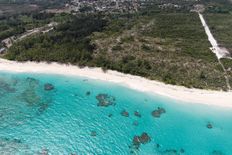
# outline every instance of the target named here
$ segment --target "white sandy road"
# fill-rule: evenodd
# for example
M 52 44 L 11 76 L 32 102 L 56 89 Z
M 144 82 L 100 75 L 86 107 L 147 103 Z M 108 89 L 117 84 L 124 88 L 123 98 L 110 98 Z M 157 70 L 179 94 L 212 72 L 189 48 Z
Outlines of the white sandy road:
M 67 65 L 63 65 L 55 63 L 48 64 L 46 63 L 42 63 L 28 62 L 22 63 L 0 59 L 0 71 L 5 71 L 25 73 L 36 73 L 55 74 L 87 77 L 87 78 L 94 79 L 103 80 L 116 83 L 123 84 L 123 85 L 140 91 L 149 92 L 161 95 L 170 97 L 175 99 L 189 102 L 193 103 L 197 103 L 227 107 L 232 107 L 232 92 L 215 91 L 195 89 L 191 89 L 179 86 L 168 85 L 163 83 L 146 79 L 138 76 L 134 76 L 110 70 L 105 73 L 99 68 L 78 68 L 77 66 Z
M 216 40 L 212 34 L 202 14 L 200 13 L 199 12 L 199 17 L 201 21 L 202 25 L 203 26 L 208 37 L 208 39 L 211 44 L 212 45 L 211 50 L 216 55 L 218 59 L 225 58 L 229 57 L 230 59 L 229 55 L 230 57 L 230 54 L 228 50 L 226 48 L 220 47 L 219 46 Z

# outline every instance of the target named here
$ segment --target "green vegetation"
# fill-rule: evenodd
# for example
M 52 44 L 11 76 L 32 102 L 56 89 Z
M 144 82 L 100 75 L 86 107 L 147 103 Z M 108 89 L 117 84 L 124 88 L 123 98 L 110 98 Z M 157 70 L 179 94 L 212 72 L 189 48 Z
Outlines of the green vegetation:
M 73 15 L 72 20 L 57 27 L 55 31 L 47 34 L 29 38 L 13 46 L 5 57 L 12 60 L 24 61 L 28 60 L 39 61 L 53 61 L 76 64 L 82 66 L 84 65 L 102 67 L 104 69 L 111 69 L 136 75 L 144 76 L 151 79 L 163 81 L 167 83 L 181 85 L 188 87 L 215 89 L 225 89 L 225 80 L 223 76 L 223 72 L 220 67 L 214 55 L 209 50 L 209 44 L 197 14 L 191 13 L 172 13 L 152 14 L 146 15 L 131 15 L 128 19 L 128 16 L 111 16 L 109 17 L 101 15 L 76 17 Z
M 166 83 L 185 86 L 192 88 L 196 88 L 220 90 L 226 90 L 227 88 L 223 70 L 215 56 L 209 49 L 210 45 L 201 23 L 197 14 L 190 12 L 194 4 L 199 4 L 195 0 L 183 1 L 178 1 L 165 0 L 161 1 L 154 1 L 147 4 L 146 9 L 141 9 L 140 12 L 132 14 L 128 13 L 124 14 L 107 14 L 102 13 L 70 15 L 64 14 L 57 15 L 51 14 L 40 14 L 36 13 L 31 15 L 27 14 L 19 15 L 14 18 L 19 23 L 14 26 L 8 26 L 11 18 L 0 20 L 0 32 L 6 32 L 17 29 L 20 34 L 19 27 L 23 30 L 39 26 L 52 21 L 58 21 L 60 24 L 52 31 L 48 33 L 30 37 L 18 42 L 12 46 L 4 57 L 11 60 L 26 61 L 41 61 L 66 63 L 70 63 L 81 66 L 101 67 L 105 70 L 110 69 L 122 72 L 146 77 L 150 79 L 162 81 Z M 231 33 L 232 19 L 230 14 L 231 10 L 230 7 L 222 7 L 230 2 L 224 4 L 219 0 L 207 0 L 202 3 L 205 4 L 207 16 L 206 17 L 211 29 L 221 44 L 231 50 L 231 35 L 225 35 Z M 221 60 L 226 68 L 232 86 L 232 77 L 231 60 Z M 216 8 L 226 8 L 227 12 L 219 9 L 213 9 Z M 166 3 L 174 3 L 167 6 Z M 221 14 L 216 13 L 214 12 L 221 12 Z
M 230 14 L 207 14 L 205 15 L 208 25 L 210 25 L 210 28 L 213 34 L 219 43 L 222 47 L 226 47 L 232 55 L 232 28 L 231 30 L 232 24 L 232 15 Z M 230 59 L 222 59 L 221 61 L 225 67 L 225 68 L 227 71 L 228 76 L 230 80 L 230 85 L 232 85 L 232 60 Z
M 229 80 L 230 85 L 232 86 L 232 60 L 230 59 L 222 59 L 221 61 L 223 64 L 227 72 Z
M 70 15 L 64 14 L 55 14 L 39 13 L 35 12 L 33 13 L 27 13 L 18 15 L 10 16 L 2 16 L 0 19 L 0 41 L 14 35 L 15 36 L 24 32 L 27 30 L 31 30 L 31 29 L 43 26 L 53 21 L 59 22 L 63 22 L 69 19 L 70 17 Z
M 112 69 L 136 75 L 145 76 L 151 79 L 163 81 L 167 83 L 181 85 L 188 87 L 219 89 L 225 89 L 225 80 L 223 76 L 223 72 L 220 67 L 215 56 L 209 49 L 210 45 L 207 40 L 207 36 L 205 34 L 197 14 L 187 13 L 165 13 L 161 14 L 156 14 L 141 16 L 142 17 L 135 16 L 135 20 L 131 20 L 134 26 L 127 29 L 119 33 L 112 33 L 110 28 L 106 29 L 107 31 L 95 34 L 93 39 L 96 44 L 98 54 L 94 60 L 102 60 L 102 63 L 97 62 L 97 66 L 102 66 L 107 69 Z M 118 46 L 124 50 L 115 50 Z M 128 38 L 132 38 L 128 42 Z M 218 80 L 218 84 L 214 82 Z M 113 34 L 110 37 L 109 34 Z
M 206 20 L 209 26 L 211 31 L 221 46 L 225 47 L 232 52 L 232 14 L 205 14 Z
M 33 61 L 53 61 L 65 63 L 71 63 L 81 65 L 85 64 L 92 60 L 92 57 L 94 46 L 90 44 L 90 39 L 86 36 L 88 36 L 93 32 L 102 30 L 106 23 L 106 20 L 101 19 L 97 16 L 82 16 L 80 17 L 74 17 L 69 21 L 56 27 L 55 32 L 44 35 L 43 34 L 26 39 L 19 43 L 17 43 L 9 49 L 10 51 L 6 56 L 8 59 L 22 61 L 30 60 Z
M 203 4 L 204 4 L 206 8 L 206 12 L 209 13 L 228 13 L 232 12 L 232 1 L 230 0 L 204 0 Z

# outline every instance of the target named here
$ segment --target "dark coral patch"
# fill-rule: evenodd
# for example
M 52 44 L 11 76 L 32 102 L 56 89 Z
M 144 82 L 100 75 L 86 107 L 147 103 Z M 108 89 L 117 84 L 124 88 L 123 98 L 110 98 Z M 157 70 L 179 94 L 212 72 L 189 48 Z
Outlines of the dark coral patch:
M 97 106 L 106 107 L 111 106 L 115 106 L 116 105 L 115 100 L 115 98 L 114 97 L 107 94 L 100 94 L 96 96 L 96 98 L 98 101 L 98 102 Z
M 125 117 L 129 117 L 129 112 L 128 112 L 125 110 L 124 109 L 121 113 L 121 115 Z
M 133 141 L 133 145 L 135 149 L 139 149 L 141 143 L 140 142 L 139 136 L 134 136 Z
M 114 114 L 109 114 L 108 117 L 112 117 L 113 115 Z
M 213 150 L 215 151 L 211 151 L 213 152 L 209 155 L 224 155 L 224 153 L 222 153 L 222 152 L 218 150 Z
M 91 136 L 93 137 L 97 136 L 97 135 L 96 131 L 91 131 Z
M 86 92 L 86 96 L 88 96 L 92 93 L 89 91 L 88 91 Z
M 206 127 L 209 129 L 212 129 L 213 127 L 213 125 L 211 123 L 207 123 Z
M 16 89 L 10 86 L 11 85 L 3 81 L 0 81 L 0 89 L 5 92 L 9 93 L 13 93 L 17 90 Z
M 28 87 L 21 95 L 21 99 L 25 102 L 30 106 L 38 104 L 40 102 L 41 98 L 37 93 L 34 87 Z
M 49 104 L 45 103 L 41 105 L 40 106 L 38 109 L 39 113 L 44 113 L 42 112 L 46 111 L 49 106 Z
M 48 155 L 49 154 L 49 150 L 47 148 L 43 148 L 40 153 L 42 155 Z
M 172 149 L 167 149 L 163 151 L 159 152 L 162 154 L 167 155 L 178 155 L 186 153 L 185 152 L 185 151 L 182 147 L 180 150 Z
M 44 90 L 49 91 L 54 89 L 54 86 L 52 84 L 48 83 L 47 82 L 44 86 Z
M 178 151 L 174 149 L 168 149 L 164 151 L 163 150 L 163 154 L 168 154 L 177 155 L 178 153 Z
M 166 113 L 166 110 L 164 108 L 158 107 L 156 110 L 152 111 L 152 116 L 156 118 L 160 118 L 160 116 L 165 113 Z
M 135 111 L 134 114 L 135 116 L 140 118 L 141 116 L 141 114 L 137 111 Z
M 150 142 L 151 139 L 147 133 L 143 132 L 141 136 L 139 137 L 140 141 L 142 144 L 146 144 L 146 143 Z
M 19 139 L 13 139 L 13 142 L 16 143 L 21 143 L 23 142 Z
M 185 153 L 185 151 L 182 147 L 180 150 L 180 153 Z
M 39 92 L 41 88 L 39 84 L 39 80 L 37 80 L 33 78 L 28 77 L 26 80 L 26 86 L 27 86 L 25 90 L 23 90 L 19 97 L 19 98 L 29 106 L 37 109 L 37 114 L 41 114 L 43 112 L 48 108 L 50 103 L 52 102 L 52 98 L 51 94 L 47 95 L 49 94 L 43 92 L 43 94 L 39 93 Z M 49 90 L 55 89 L 54 88 L 54 86 L 48 83 L 44 85 L 44 89 Z
M 29 85 L 33 86 L 31 85 L 38 85 L 39 84 L 39 80 L 35 79 L 36 78 L 27 77 L 26 80 L 29 84 Z
M 156 148 L 160 148 L 160 144 L 156 144 Z
M 150 136 L 145 132 L 144 132 L 139 136 L 137 136 L 137 135 L 133 137 L 133 146 L 135 149 L 139 149 L 140 145 L 142 144 L 146 144 L 150 142 L 151 140 Z
M 139 125 L 138 121 L 134 121 L 133 124 L 134 126 L 138 126 Z

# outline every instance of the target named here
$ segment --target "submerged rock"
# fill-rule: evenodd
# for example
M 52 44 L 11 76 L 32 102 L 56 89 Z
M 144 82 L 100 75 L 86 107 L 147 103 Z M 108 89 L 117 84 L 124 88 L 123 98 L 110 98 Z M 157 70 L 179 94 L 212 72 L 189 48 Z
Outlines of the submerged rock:
M 180 150 L 180 153 L 185 153 L 185 151 L 182 147 Z
M 138 126 L 139 125 L 138 121 L 134 121 L 133 124 L 134 126 Z
M 131 149 L 130 154 L 134 154 L 136 153 L 132 150 Z
M 145 133 L 141 133 L 143 134 L 139 137 L 139 139 L 142 144 L 146 144 L 146 143 L 150 142 L 151 139 L 148 134 L 144 132 Z
M 140 118 L 141 118 L 141 114 L 137 111 L 135 111 L 134 114 L 136 116 Z
M 21 99 L 25 102 L 26 102 L 28 106 L 38 105 L 40 103 L 41 99 L 40 94 L 39 96 L 37 89 L 38 91 L 39 85 L 39 81 L 33 78 L 28 77 L 26 80 L 25 86 L 26 84 L 26 89 L 24 90 L 20 96 L 20 100 Z
M 111 106 L 115 106 L 116 105 L 115 100 L 115 98 L 114 97 L 107 94 L 100 94 L 96 96 L 96 98 L 98 101 L 97 107 L 98 106 L 106 107 Z
M 4 81 L 0 81 L 0 89 L 5 92 L 9 93 L 13 93 L 17 90 L 15 88 L 11 87 L 12 86 Z
M 128 112 L 125 110 L 124 109 L 121 113 L 121 115 L 125 117 L 129 117 L 129 112 Z
M 41 155 L 48 155 L 49 154 L 49 150 L 45 148 L 41 150 Z
M 32 86 L 37 85 L 39 84 L 39 80 L 35 79 L 36 78 L 27 77 L 26 80 L 29 84 L 30 85 Z
M 86 96 L 88 96 L 92 93 L 89 91 L 88 91 L 86 92 Z
M 213 151 L 212 152 L 210 155 L 223 155 L 225 154 L 220 151 L 216 150 L 215 150 Z
M 139 149 L 141 142 L 140 144 L 139 136 L 134 136 L 133 141 L 133 145 L 135 149 Z
M 41 99 L 39 95 L 38 96 L 35 89 L 31 87 L 32 88 L 27 88 L 21 95 L 22 100 L 28 104 L 30 106 L 35 105 L 39 103 Z
M 166 150 L 162 152 L 162 154 L 167 155 L 178 155 L 179 154 L 177 150 L 173 149 L 166 149 Z
M 143 132 L 140 136 L 136 136 L 138 135 L 134 136 L 133 141 L 133 145 L 135 149 L 139 149 L 140 145 L 142 144 L 146 144 L 150 142 L 151 140 L 150 136 L 145 132 Z
M 97 135 L 96 131 L 91 131 L 91 136 L 93 137 L 97 136 Z
M 49 104 L 45 103 L 41 105 L 38 110 L 40 113 L 44 112 L 49 106 Z
M 163 151 L 160 151 L 160 154 L 165 155 L 178 155 L 186 153 L 185 152 L 185 151 L 183 148 L 179 150 L 179 151 L 175 149 L 167 149 Z
M 26 85 L 26 87 L 18 97 L 21 101 L 31 108 L 33 109 L 30 114 L 31 117 L 33 117 L 36 115 L 39 115 L 47 109 L 52 101 L 53 94 L 49 94 L 44 91 L 41 91 L 41 85 L 38 84 L 38 80 L 31 78 L 27 78 Z M 27 119 L 28 115 L 25 114 L 25 119 Z M 47 87 L 52 87 L 50 86 L 46 86 L 47 89 L 48 89 Z M 50 89 L 52 88 L 48 88 Z M 35 111 L 35 115 L 34 114 Z M 21 116 L 23 116 L 22 114 Z
M 49 91 L 54 89 L 54 86 L 52 84 L 48 83 L 47 82 L 44 86 L 44 90 Z
M 114 114 L 109 114 L 108 117 L 112 117 L 113 115 Z
M 212 129 L 213 127 L 214 126 L 210 123 L 209 123 L 205 126 L 209 129 Z
M 13 142 L 16 143 L 21 143 L 23 142 L 19 139 L 13 139 Z
M 156 148 L 160 148 L 160 144 L 156 144 Z
M 160 118 L 160 116 L 165 113 L 166 113 L 166 110 L 164 108 L 158 107 L 156 110 L 152 111 L 152 116 L 156 118 Z

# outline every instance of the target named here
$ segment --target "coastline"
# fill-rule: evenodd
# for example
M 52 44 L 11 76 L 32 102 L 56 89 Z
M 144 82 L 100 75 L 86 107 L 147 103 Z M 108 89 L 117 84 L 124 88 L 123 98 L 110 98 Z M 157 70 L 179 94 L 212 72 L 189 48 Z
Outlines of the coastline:
M 101 68 L 87 68 L 89 67 L 80 68 L 76 66 L 71 65 L 67 65 L 55 63 L 49 63 L 40 62 L 42 63 L 30 62 L 22 62 L 24 63 L 19 62 L 11 61 L 3 59 L 0 59 L 0 71 L 6 71 L 20 73 L 35 73 L 52 74 L 67 75 L 85 77 L 91 79 L 101 80 L 115 83 L 123 85 L 136 90 L 144 92 L 148 92 L 164 96 L 177 100 L 184 101 L 190 103 L 195 103 L 211 105 L 219 106 L 224 107 L 232 107 L 232 92 L 215 91 L 209 90 L 204 90 L 192 88 L 187 88 L 182 86 L 178 86 L 166 84 L 157 81 L 149 80 L 145 78 L 137 76 L 122 73 L 115 71 L 110 70 L 105 73 Z

